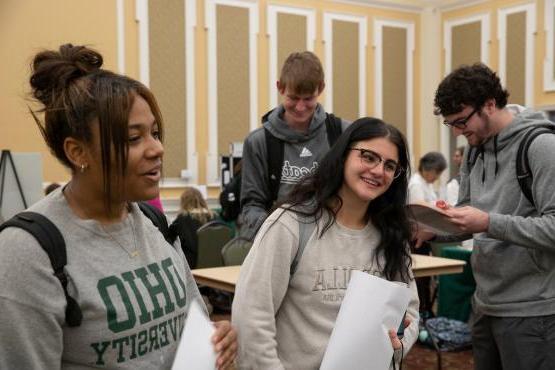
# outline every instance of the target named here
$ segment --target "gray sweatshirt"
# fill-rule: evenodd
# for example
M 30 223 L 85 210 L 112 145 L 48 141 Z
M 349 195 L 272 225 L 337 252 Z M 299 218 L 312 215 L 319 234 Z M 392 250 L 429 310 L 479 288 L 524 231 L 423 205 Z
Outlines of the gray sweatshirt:
M 487 232 L 474 235 L 474 251 L 471 260 L 477 287 L 473 300 L 474 308 L 480 313 L 496 316 L 534 316 L 555 314 L 555 189 L 553 183 L 555 176 L 555 134 L 545 134 L 537 137 L 529 148 L 528 157 L 533 176 L 532 191 L 536 207 L 529 202 L 522 192 L 516 178 L 515 164 L 519 145 L 526 130 L 535 125 L 549 123 L 541 113 L 527 110 L 515 116 L 512 123 L 501 131 L 497 136 L 487 141 L 479 150 L 483 151 L 469 173 L 466 156 L 461 169 L 461 184 L 458 205 L 470 205 L 489 213 L 490 223 Z
M 72 328 L 65 325 L 66 300 L 60 283 L 54 276 L 48 257 L 34 238 L 22 229 L 6 228 L 0 235 L 0 365 L 0 369 L 145 369 L 170 369 L 180 337 L 189 303 L 200 296 L 180 247 L 174 248 L 165 241 L 162 235 L 134 204 L 130 213 L 124 222 L 102 227 L 96 221 L 79 219 L 69 207 L 61 191 L 57 190 L 29 209 L 43 214 L 56 224 L 64 237 L 67 247 L 67 260 L 66 271 L 69 276 L 69 294 L 76 299 L 83 313 L 82 325 Z M 133 258 L 124 249 L 132 253 L 136 249 L 139 255 Z
M 306 134 L 293 130 L 283 118 L 284 110 L 282 104 L 273 110 L 263 126 L 251 132 L 245 140 L 243 148 L 241 196 L 241 220 L 242 226 L 241 233 L 246 237 L 253 239 L 256 232 L 267 216 L 269 211 L 268 205 L 271 198 L 268 177 L 269 170 L 264 128 L 268 129 L 274 136 L 284 142 L 284 160 L 282 168 L 282 175 L 278 195 L 278 199 L 288 194 L 299 180 L 316 169 L 319 162 L 329 150 L 329 146 L 325 124 L 326 114 L 322 106 L 318 104 L 308 130 Z M 343 120 L 343 130 L 349 122 Z
M 336 222 L 318 240 L 315 230 L 307 243 L 294 275 L 290 280 L 290 266 L 297 252 L 299 233 L 299 224 L 292 212 L 279 209 L 269 216 L 257 235 L 252 248 L 241 268 L 234 299 L 232 321 L 238 332 L 239 352 L 238 363 L 241 370 L 276 369 L 318 369 L 321 362 L 352 272 L 357 269 L 383 278 L 383 275 L 376 262 L 375 250 L 380 240 L 380 234 L 370 223 L 362 230 L 351 230 Z M 404 342 L 405 355 L 418 338 L 418 298 L 414 280 L 409 285 L 413 295 L 406 316 L 412 323 L 405 329 Z M 319 221 L 320 228 L 324 220 Z

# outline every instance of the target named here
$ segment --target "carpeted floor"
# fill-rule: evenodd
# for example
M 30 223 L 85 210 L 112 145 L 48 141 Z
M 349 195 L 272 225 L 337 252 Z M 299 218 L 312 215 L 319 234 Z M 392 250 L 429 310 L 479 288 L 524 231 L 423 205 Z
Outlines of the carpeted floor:
M 403 364 L 403 370 L 434 370 L 438 369 L 437 360 L 437 355 L 435 351 L 423 345 L 416 343 L 406 357 Z M 443 352 L 441 356 L 442 358 L 442 370 L 470 370 L 474 369 L 473 359 L 471 350 L 455 352 Z
M 423 345 L 416 343 L 412 348 L 403 362 L 403 370 L 437 370 L 437 355 L 435 351 Z M 442 352 L 442 370 L 474 370 L 472 353 L 471 349 L 466 351 L 456 352 Z M 223 320 L 229 320 L 230 314 L 219 312 L 211 315 L 211 319 L 214 321 Z

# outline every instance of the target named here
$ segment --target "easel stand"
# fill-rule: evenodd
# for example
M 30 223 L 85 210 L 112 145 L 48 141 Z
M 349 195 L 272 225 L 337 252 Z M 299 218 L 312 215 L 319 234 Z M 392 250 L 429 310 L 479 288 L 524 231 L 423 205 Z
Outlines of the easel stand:
M 1 209 L 3 202 L 4 191 L 6 175 L 8 163 L 10 164 L 17 184 L 18 190 L 22 200 L 25 209 L 28 207 L 18 174 L 15 166 L 11 152 L 8 150 L 1 150 L 0 163 L 0 209 Z

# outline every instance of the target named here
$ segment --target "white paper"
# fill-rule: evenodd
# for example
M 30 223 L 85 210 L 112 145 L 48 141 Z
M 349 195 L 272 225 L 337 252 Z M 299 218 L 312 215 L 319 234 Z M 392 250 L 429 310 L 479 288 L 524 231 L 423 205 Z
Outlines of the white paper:
M 324 356 L 320 369 L 325 370 L 347 369 L 354 370 L 385 370 L 389 368 L 392 359 L 393 349 L 387 332 L 391 329 L 397 330 L 406 311 L 411 295 L 410 289 L 403 285 L 385 280 L 359 271 L 353 271 L 352 275 Z
M 183 332 L 180 341 L 172 368 L 172 370 L 216 370 L 216 354 L 214 350 L 211 338 L 215 331 L 214 327 L 196 301 L 192 301 L 190 306 Z

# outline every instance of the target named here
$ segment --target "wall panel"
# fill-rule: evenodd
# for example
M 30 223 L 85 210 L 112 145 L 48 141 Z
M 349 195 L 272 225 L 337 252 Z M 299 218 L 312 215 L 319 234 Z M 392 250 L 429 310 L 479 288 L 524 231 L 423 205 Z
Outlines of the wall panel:
M 341 117 L 351 121 L 359 118 L 358 106 L 359 88 L 359 49 L 352 47 L 359 44 L 358 24 L 339 20 L 333 21 L 333 65 L 335 66 L 333 76 L 333 91 L 327 91 L 333 95 L 333 113 Z
M 163 115 L 165 135 L 164 177 L 179 177 L 181 170 L 187 168 L 186 105 L 185 46 L 185 17 L 184 2 L 180 0 L 167 0 L 163 2 L 149 1 L 149 33 L 150 87 L 155 95 Z
M 526 64 L 525 60 L 526 54 L 526 12 L 519 12 L 507 16 L 507 36 L 506 55 L 506 80 L 505 87 L 510 91 L 509 102 L 515 104 L 526 105 L 525 96 L 525 92 Z
M 248 9 L 218 4 L 216 17 L 217 37 L 217 78 L 218 82 L 217 99 L 218 134 L 217 155 L 229 155 L 229 144 L 235 141 L 242 141 L 249 131 L 250 94 L 248 81 L 249 77 L 249 13 Z
M 383 27 L 383 80 L 387 82 L 383 84 L 383 119 L 387 122 L 392 124 L 398 128 L 406 135 L 407 133 L 407 68 L 407 30 L 403 28 L 393 27 Z

